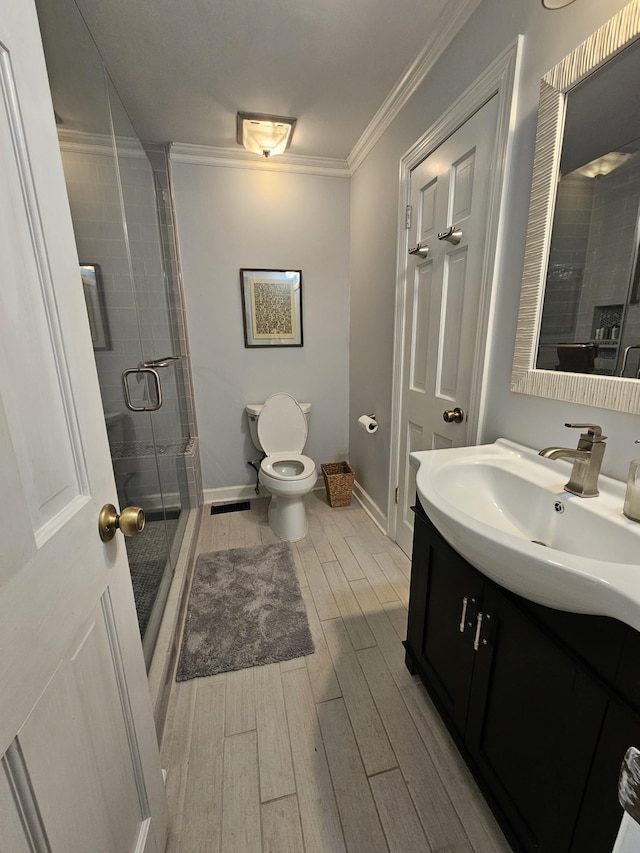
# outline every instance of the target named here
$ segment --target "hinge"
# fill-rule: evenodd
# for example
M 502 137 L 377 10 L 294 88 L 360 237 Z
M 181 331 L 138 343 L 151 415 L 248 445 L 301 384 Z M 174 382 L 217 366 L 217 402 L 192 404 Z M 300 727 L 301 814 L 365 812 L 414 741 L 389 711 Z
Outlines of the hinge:
M 399 487 L 396 487 L 395 490 L 395 502 L 396 506 L 398 504 L 399 494 Z
M 412 211 L 412 207 L 409 203 L 406 207 L 405 224 L 405 229 L 411 229 Z

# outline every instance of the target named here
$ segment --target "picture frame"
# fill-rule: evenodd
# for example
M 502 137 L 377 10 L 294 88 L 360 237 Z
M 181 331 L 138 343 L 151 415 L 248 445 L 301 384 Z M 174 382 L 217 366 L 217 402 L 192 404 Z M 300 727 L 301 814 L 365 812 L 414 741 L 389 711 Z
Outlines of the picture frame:
M 100 265 L 96 263 L 80 263 L 80 270 L 92 341 L 94 351 L 106 351 L 112 349 L 112 345 L 105 300 Z
M 245 348 L 286 347 L 303 347 L 302 291 L 302 270 L 260 269 L 240 268 L 240 277 Z

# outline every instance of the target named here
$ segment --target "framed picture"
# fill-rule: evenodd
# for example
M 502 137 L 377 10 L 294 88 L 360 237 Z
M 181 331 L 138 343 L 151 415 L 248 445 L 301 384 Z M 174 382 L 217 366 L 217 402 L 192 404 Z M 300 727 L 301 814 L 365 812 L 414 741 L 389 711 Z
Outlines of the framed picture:
M 100 269 L 99 264 L 80 264 L 80 270 L 94 351 L 108 350 L 112 348 Z
M 244 269 L 240 271 L 245 347 L 281 347 L 285 346 L 302 347 L 303 343 L 301 279 L 301 270 Z

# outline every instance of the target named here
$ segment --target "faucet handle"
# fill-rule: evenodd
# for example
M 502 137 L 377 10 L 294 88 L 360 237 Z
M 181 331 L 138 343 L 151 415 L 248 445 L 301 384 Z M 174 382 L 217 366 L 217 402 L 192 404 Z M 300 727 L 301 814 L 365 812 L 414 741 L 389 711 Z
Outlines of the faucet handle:
M 602 434 L 602 428 L 598 425 L 587 423 L 565 423 L 565 427 L 584 429 L 586 430 L 586 435 L 596 441 L 603 441 L 608 437 L 603 435 Z

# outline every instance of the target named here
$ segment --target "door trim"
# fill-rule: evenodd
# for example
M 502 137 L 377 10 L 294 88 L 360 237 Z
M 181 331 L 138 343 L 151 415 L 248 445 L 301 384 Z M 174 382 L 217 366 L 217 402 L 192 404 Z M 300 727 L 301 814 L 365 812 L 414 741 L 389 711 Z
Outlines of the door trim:
M 498 97 L 498 111 L 493 168 L 490 181 L 487 223 L 487 246 L 483 263 L 478 330 L 476 342 L 470 403 L 469 434 L 472 443 L 479 442 L 483 429 L 487 364 L 485 356 L 486 346 L 491 334 L 494 314 L 494 294 L 497 268 L 496 259 L 500 257 L 504 226 L 501 213 L 509 181 L 511 154 L 516 112 L 516 98 L 523 38 L 521 34 L 477 79 L 401 158 L 400 165 L 395 308 L 390 464 L 387 512 L 388 536 L 396 540 L 396 514 L 395 491 L 399 476 L 400 458 L 403 345 L 406 332 L 404 318 L 407 295 L 407 259 L 409 231 L 406 227 L 406 212 L 410 199 L 410 172 L 433 152 L 493 96 Z

